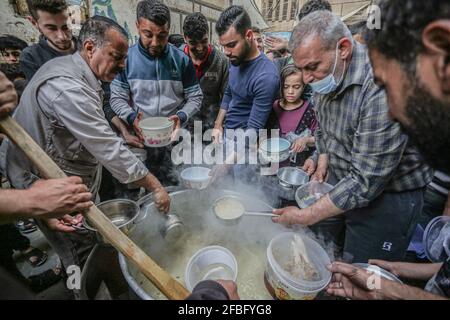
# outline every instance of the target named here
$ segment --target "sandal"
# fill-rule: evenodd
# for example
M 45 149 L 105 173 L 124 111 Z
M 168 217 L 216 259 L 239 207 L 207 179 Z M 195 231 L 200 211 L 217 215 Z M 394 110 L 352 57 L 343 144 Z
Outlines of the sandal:
M 19 220 L 17 224 L 17 227 L 21 233 L 26 234 L 31 233 L 37 230 L 37 226 L 35 224 L 32 220 Z
M 33 248 L 30 252 L 24 253 L 21 254 L 25 257 L 32 267 L 37 267 L 42 265 L 46 262 L 48 257 L 47 253 L 37 248 Z
M 54 269 L 50 269 L 42 273 L 34 276 L 30 276 L 28 279 L 30 282 L 30 288 L 36 293 L 40 292 L 50 287 L 58 282 L 62 279 L 62 277 L 61 273 L 56 273 Z

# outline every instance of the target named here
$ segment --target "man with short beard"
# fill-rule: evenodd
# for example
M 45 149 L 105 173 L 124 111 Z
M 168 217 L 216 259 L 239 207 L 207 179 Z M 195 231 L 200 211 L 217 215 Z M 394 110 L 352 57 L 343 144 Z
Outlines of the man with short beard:
M 140 120 L 150 117 L 167 117 L 174 122 L 175 129 L 185 126 L 200 109 L 203 99 L 203 95 L 195 73 L 195 69 L 189 58 L 180 50 L 168 42 L 171 20 L 169 8 L 161 2 L 145 0 L 138 3 L 136 11 L 136 24 L 139 34 L 139 41 L 129 49 L 125 70 L 119 74 L 111 84 L 111 95 L 110 104 L 115 113 L 133 129 L 142 142 L 144 141 L 139 124 Z M 175 183 L 172 172 L 173 168 L 171 157 L 171 146 L 164 148 L 147 148 L 147 165 L 151 171 L 155 172 L 165 185 L 171 185 Z
M 169 7 L 159 1 L 149 1 L 145 0 L 139 2 L 137 8 L 137 19 L 136 24 L 140 37 L 138 43 L 130 48 L 125 70 L 118 75 L 111 85 L 111 106 L 118 116 L 129 124 L 140 135 L 141 130 L 138 125 L 139 121 L 148 117 L 166 116 L 175 122 L 175 127 L 179 128 L 195 115 L 199 111 L 203 96 L 195 74 L 195 70 L 191 61 L 181 50 L 168 43 L 171 20 Z
M 278 95 L 280 81 L 278 72 L 274 64 L 263 54 L 258 50 L 251 27 L 251 20 L 247 12 L 241 6 L 231 6 L 222 13 L 216 25 L 216 31 L 219 37 L 220 44 L 224 47 L 225 55 L 229 58 L 232 65 L 230 69 L 229 81 L 215 125 L 215 130 L 213 137 L 215 141 L 220 141 L 223 134 L 223 129 L 249 129 L 258 130 L 264 128 L 270 114 L 274 102 Z
M 210 44 L 209 33 L 209 24 L 205 16 L 201 13 L 192 13 L 185 18 L 183 27 L 184 39 L 187 44 L 180 47 L 191 59 L 196 70 L 196 75 L 204 96 L 200 112 L 194 116 L 194 120 L 198 120 L 202 121 L 204 131 L 214 127 L 214 123 L 220 108 L 220 104 L 223 97 L 226 86 L 228 82 L 229 64 L 228 60 L 225 55 Z
M 446 0 L 383 0 L 378 3 L 381 13 L 381 29 L 365 30 L 364 37 L 368 47 L 376 83 L 386 90 L 389 103 L 389 113 L 391 118 L 401 123 L 403 128 L 407 132 L 426 160 L 433 168 L 450 174 L 450 2 Z M 414 264 L 374 260 L 369 262 L 377 265 L 403 278 L 411 279 L 430 280 L 424 290 L 382 279 L 379 288 L 368 288 L 367 284 L 370 274 L 352 266 L 340 263 L 334 263 L 330 270 L 334 273 L 333 281 L 328 289 L 329 294 L 355 299 L 439 299 L 443 297 L 450 298 L 450 257 L 443 263 Z

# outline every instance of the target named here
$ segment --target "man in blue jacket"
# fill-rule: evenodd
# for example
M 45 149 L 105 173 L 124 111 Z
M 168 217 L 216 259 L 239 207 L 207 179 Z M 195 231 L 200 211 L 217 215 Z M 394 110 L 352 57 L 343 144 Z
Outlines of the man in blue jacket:
M 136 25 L 140 36 L 139 42 L 129 49 L 125 70 L 118 75 L 111 85 L 111 107 L 120 118 L 128 123 L 140 136 L 140 130 L 138 125 L 140 120 L 149 117 L 167 116 L 176 123 L 176 130 L 183 125 L 199 111 L 203 100 L 203 95 L 196 76 L 196 72 L 192 62 L 181 50 L 168 43 L 170 24 L 170 12 L 168 7 L 159 1 L 141 1 L 137 7 L 137 21 Z M 170 154 L 167 149 L 151 150 L 148 159 L 150 164 L 158 165 L 159 172 L 161 163 L 171 163 Z M 166 181 L 167 173 L 161 178 Z

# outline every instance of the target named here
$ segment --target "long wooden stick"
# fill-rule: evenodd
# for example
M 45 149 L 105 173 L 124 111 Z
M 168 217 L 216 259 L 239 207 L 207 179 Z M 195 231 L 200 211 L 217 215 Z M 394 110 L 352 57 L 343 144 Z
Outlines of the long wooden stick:
M 160 267 L 121 231 L 94 205 L 84 214 L 103 237 L 107 239 L 116 249 L 133 262 L 148 279 L 168 298 L 174 300 L 181 300 L 186 298 L 190 293 L 168 273 Z M 22 150 L 38 169 L 43 178 L 49 179 L 62 178 L 67 176 L 14 119 L 8 117 L 0 120 L 0 131 L 2 131 Z

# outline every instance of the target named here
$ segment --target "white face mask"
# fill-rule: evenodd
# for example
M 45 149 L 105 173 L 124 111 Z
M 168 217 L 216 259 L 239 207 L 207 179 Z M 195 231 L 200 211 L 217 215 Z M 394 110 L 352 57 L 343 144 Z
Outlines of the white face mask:
M 336 70 L 338 58 L 338 51 L 339 49 L 337 44 L 336 51 L 336 56 L 334 65 L 332 73 L 327 76 L 323 79 L 309 84 L 314 92 L 316 93 L 325 95 L 333 92 L 338 88 L 339 84 L 343 81 L 346 64 L 346 62 L 344 59 L 344 66 L 342 74 L 340 79 L 338 83 L 337 83 L 335 79 L 334 74 Z

